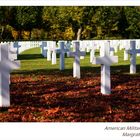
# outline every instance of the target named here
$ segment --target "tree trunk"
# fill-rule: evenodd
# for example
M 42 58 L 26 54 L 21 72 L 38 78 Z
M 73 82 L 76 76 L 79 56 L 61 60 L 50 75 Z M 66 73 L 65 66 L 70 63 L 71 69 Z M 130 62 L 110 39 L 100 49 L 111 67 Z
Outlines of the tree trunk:
M 77 36 L 77 40 L 80 40 L 82 31 L 82 27 L 78 29 Z
M 19 30 L 19 34 L 18 39 L 21 40 L 22 39 L 21 35 L 22 37 L 21 33 L 22 35 L 22 30 Z
M 29 40 L 31 40 L 31 29 L 29 35 Z
M 3 35 L 5 28 L 4 26 L 1 26 L 1 30 L 0 39 L 3 40 Z

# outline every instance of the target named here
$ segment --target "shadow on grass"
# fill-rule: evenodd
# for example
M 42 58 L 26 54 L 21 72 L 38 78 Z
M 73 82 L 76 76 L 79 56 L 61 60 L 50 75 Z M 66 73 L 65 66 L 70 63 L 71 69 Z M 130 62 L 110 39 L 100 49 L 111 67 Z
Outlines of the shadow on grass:
M 125 74 L 132 75 L 136 75 L 140 74 L 140 64 L 136 66 L 136 72 L 137 70 L 136 74 L 130 74 L 130 65 L 118 65 L 120 66 L 116 65 L 118 66 L 112 66 L 111 69 L 111 73 L 114 74 Z
M 18 60 L 29 60 L 34 59 L 45 58 L 40 54 L 21 54 L 19 55 L 18 56 Z
M 69 76 L 73 74 L 73 70 L 72 68 L 70 69 L 66 69 L 61 71 L 58 69 L 43 69 L 29 70 L 27 71 L 23 70 L 19 70 L 12 72 L 12 74 L 16 74 L 31 75 L 33 74 L 38 75 L 42 75 L 40 74 L 47 75 L 56 75 L 65 76 Z M 140 74 L 140 65 L 137 65 L 137 73 L 135 74 L 130 74 L 129 71 L 130 65 L 124 65 L 118 66 L 119 65 L 115 66 L 111 66 L 111 74 L 127 75 L 133 76 L 138 75 Z M 99 67 L 92 67 L 88 66 L 90 67 L 81 67 L 81 78 L 83 77 L 87 77 L 85 76 L 89 77 L 97 75 L 100 75 L 101 71 L 100 65 Z
M 18 56 L 18 60 L 32 60 L 37 59 L 44 58 L 42 54 L 19 54 Z M 60 54 L 56 54 L 56 58 L 59 58 L 60 56 Z M 65 53 L 65 58 L 67 58 L 67 55 Z M 46 59 L 46 58 L 45 57 L 45 59 Z

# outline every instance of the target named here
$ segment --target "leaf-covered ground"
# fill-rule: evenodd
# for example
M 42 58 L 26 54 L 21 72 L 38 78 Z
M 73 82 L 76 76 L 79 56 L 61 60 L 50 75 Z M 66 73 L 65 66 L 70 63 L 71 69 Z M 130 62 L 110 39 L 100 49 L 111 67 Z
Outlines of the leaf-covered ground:
M 63 71 L 58 71 L 60 70 L 55 68 L 45 69 L 35 69 L 23 70 L 24 68 L 11 74 L 11 83 L 10 87 L 11 101 L 11 106 L 7 108 L 0 108 L 0 121 L 13 122 L 77 122 L 140 122 L 140 73 L 140 65 L 137 65 L 137 69 L 138 73 L 135 75 L 129 75 L 129 65 L 116 65 L 111 67 L 112 95 L 102 95 L 100 92 L 100 67 L 81 66 L 81 79 L 77 79 L 72 77 L 72 69 L 67 69 Z M 26 65 L 26 61 L 30 64 L 29 60 L 22 61 L 22 65 Z

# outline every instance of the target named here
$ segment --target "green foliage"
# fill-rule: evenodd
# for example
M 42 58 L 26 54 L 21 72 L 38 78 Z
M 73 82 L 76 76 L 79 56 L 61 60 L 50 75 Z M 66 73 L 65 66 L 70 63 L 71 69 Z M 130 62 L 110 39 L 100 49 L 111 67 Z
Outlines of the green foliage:
M 38 7 L 31 7 L 25 6 L 27 7 L 17 7 L 17 9 L 16 22 L 17 22 L 19 26 L 18 27 L 27 30 L 25 29 L 29 30 L 36 26 L 37 26 L 38 18 L 37 20 L 38 14 L 38 9 L 39 11 Z
M 5 7 L 0 6 L 0 39 L 16 39 L 39 40 L 64 40 L 85 39 L 113 39 L 128 38 L 126 39 L 133 38 L 140 38 L 140 7 L 118 7 L 120 6 L 112 7 L 104 6 L 100 7 L 86 6 L 81 7 L 79 6 L 57 6 L 46 7 L 48 6 L 40 7 L 31 6 Z M 23 32 L 29 33 L 29 36 L 24 36 Z M 7 30 L 7 25 L 11 27 L 11 30 Z M 16 32 L 16 37 L 11 35 Z
M 126 7 L 125 10 L 127 20 L 128 24 L 128 26 L 127 30 L 129 33 L 129 38 L 139 38 L 140 36 L 140 11 L 139 7 L 134 7 L 136 8 L 132 7 Z

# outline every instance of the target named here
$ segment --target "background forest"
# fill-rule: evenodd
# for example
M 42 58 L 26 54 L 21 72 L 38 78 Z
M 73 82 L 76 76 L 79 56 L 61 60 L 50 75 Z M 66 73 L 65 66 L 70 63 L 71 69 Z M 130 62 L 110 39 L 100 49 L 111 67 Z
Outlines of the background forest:
M 11 7 L 13 6 L 8 7 L 0 7 L 0 41 L 5 40 L 61 40 L 90 39 L 121 39 L 140 38 L 140 7 L 110 7 L 103 6 L 101 7 L 93 7 L 89 6 L 79 7 L 73 6 L 75 7 L 63 7 L 65 6 L 59 7 L 49 7 L 25 6 Z

